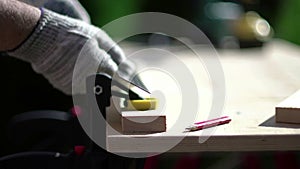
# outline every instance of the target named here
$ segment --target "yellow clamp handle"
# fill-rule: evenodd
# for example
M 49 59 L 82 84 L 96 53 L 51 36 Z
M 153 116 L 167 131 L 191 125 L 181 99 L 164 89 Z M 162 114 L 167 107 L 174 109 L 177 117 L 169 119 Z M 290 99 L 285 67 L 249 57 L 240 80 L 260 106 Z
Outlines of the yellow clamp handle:
M 156 109 L 158 102 L 159 101 L 155 98 L 147 98 L 144 100 L 130 100 L 125 108 L 125 110 L 132 111 L 139 111 L 152 110 Z

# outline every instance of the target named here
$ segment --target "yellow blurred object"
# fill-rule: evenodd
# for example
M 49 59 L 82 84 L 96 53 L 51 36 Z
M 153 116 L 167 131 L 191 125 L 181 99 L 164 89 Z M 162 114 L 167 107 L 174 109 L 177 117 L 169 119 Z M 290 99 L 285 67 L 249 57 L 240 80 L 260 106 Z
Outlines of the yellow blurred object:
M 253 11 L 250 11 L 248 12 L 238 20 L 237 20 L 234 28 L 236 28 L 234 30 L 237 37 L 242 40 L 252 41 L 256 40 L 265 41 L 269 40 L 272 36 L 273 34 L 273 30 L 272 28 L 267 21 L 260 16 L 260 15 Z
M 158 102 L 158 100 L 154 98 L 147 98 L 144 100 L 130 100 L 125 108 L 125 110 L 130 111 L 139 111 L 152 110 L 156 109 Z

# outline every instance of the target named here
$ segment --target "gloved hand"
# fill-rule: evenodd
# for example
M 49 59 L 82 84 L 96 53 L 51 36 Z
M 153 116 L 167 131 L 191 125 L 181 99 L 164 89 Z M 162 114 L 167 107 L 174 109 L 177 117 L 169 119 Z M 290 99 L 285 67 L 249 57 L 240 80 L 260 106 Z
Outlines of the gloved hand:
M 74 76 L 73 80 L 73 84 L 77 91 L 84 92 L 85 90 L 85 75 L 95 73 L 90 68 L 98 67 L 98 72 L 104 72 L 112 76 L 117 71 L 118 67 L 117 65 L 123 62 L 126 62 L 126 58 L 121 50 L 105 32 L 98 28 L 82 21 L 65 16 L 60 15 L 49 10 L 42 8 L 42 12 L 41 17 L 35 29 L 27 40 L 21 44 L 18 48 L 13 51 L 8 52 L 9 55 L 19 58 L 30 63 L 35 71 L 45 76 L 52 85 L 67 94 L 72 94 L 72 79 L 74 66 L 76 65 L 77 72 Z M 133 73 L 132 65 L 125 63 L 122 70 L 121 76 L 125 76 Z M 80 62 L 76 63 L 78 56 L 81 56 Z

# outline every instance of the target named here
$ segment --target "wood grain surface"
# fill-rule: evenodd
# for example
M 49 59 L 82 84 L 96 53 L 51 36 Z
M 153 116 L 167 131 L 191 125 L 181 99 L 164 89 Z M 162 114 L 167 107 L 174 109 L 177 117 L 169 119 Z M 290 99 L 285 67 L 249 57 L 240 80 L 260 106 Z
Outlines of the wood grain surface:
M 281 150 L 300 150 L 300 125 L 294 124 L 276 123 L 275 118 L 275 106 L 300 88 L 300 48 L 283 41 L 277 40 L 266 44 L 263 48 L 238 50 L 222 50 L 218 51 L 225 78 L 225 84 L 217 84 L 226 86 L 226 95 L 225 106 L 222 112 L 214 112 L 216 116 L 221 115 L 229 115 L 233 120 L 228 124 L 215 127 L 194 132 L 184 132 L 185 128 L 193 121 L 207 120 L 214 115 L 209 114 L 212 97 L 212 88 L 209 76 L 205 70 L 205 67 L 201 68 L 201 61 L 191 57 L 192 53 L 188 51 L 175 48 L 170 49 L 184 62 L 195 76 L 195 82 L 199 91 L 199 103 L 196 116 L 187 112 L 181 112 L 182 105 L 181 104 L 180 87 L 175 83 L 171 83 L 173 79 L 158 71 L 149 71 L 144 73 L 143 80 L 147 86 L 159 96 L 164 95 L 163 100 L 165 107 L 160 109 L 166 113 L 167 123 L 167 131 L 159 133 L 142 135 L 127 135 L 120 132 L 120 124 L 117 120 L 110 123 L 112 128 L 108 127 L 107 144 L 107 149 L 112 152 L 136 153 L 159 152 L 189 152 L 212 151 L 258 151 Z M 197 50 L 208 58 L 210 53 L 205 48 L 199 47 Z M 127 50 L 127 54 L 130 54 L 131 48 L 124 46 Z M 192 116 L 189 121 L 180 118 Z M 160 88 L 163 93 L 157 92 Z M 162 64 L 167 64 L 162 60 Z M 162 84 L 172 84 L 165 86 Z

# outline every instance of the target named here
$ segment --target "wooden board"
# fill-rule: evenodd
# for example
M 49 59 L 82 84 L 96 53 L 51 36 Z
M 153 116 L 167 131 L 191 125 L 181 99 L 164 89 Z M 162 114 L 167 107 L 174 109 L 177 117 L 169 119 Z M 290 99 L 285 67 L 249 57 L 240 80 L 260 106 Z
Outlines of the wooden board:
M 166 132 L 152 134 L 130 135 L 125 135 L 116 131 L 121 128 L 120 123 L 111 124 L 116 130 L 108 129 L 107 148 L 110 152 L 136 153 L 147 152 L 184 152 L 219 151 L 261 151 L 284 150 L 300 150 L 300 124 L 294 124 L 276 123 L 275 116 L 275 108 L 280 102 L 300 88 L 300 53 L 300 48 L 284 42 L 275 42 L 262 49 L 236 50 L 225 50 L 219 52 L 226 82 L 226 99 L 224 111 L 221 115 L 229 115 L 233 121 L 228 124 L 209 129 L 187 133 L 183 132 L 188 124 L 183 120 L 179 118 L 177 111 L 181 109 L 180 100 L 175 100 L 181 97 L 175 94 L 179 93 L 171 87 L 166 88 L 172 97 L 166 97 L 166 103 L 171 105 L 171 110 L 166 111 L 167 124 L 167 128 Z M 198 116 L 193 120 L 198 121 L 205 120 L 209 117 L 210 100 L 211 98 L 209 82 L 206 77 L 199 74 L 195 80 L 201 92 Z M 192 69 L 202 64 L 190 58 L 191 53 L 178 48 L 174 53 L 186 63 Z M 152 79 L 156 76 L 147 76 L 144 82 L 153 86 L 163 86 L 165 78 L 157 79 Z M 210 58 L 203 48 L 199 47 L 199 51 Z M 191 112 L 182 112 L 187 116 Z M 193 74 L 198 72 L 191 71 Z M 169 62 L 161 62 L 164 64 Z
M 148 133 L 165 132 L 166 130 L 166 116 L 161 114 L 157 111 L 153 110 L 149 110 L 147 111 L 122 111 L 122 121 L 121 119 L 122 127 L 122 131 L 127 134 L 130 133 L 136 134 L 139 133 L 139 134 L 144 133 Z
M 276 120 L 277 122 L 290 123 L 300 123 L 300 90 L 297 91 L 297 92 L 287 98 L 278 105 L 276 107 Z

